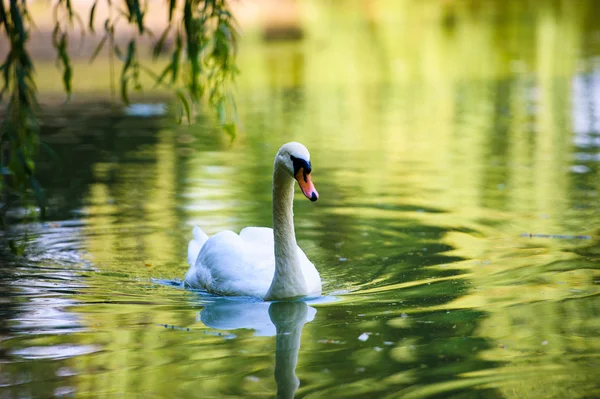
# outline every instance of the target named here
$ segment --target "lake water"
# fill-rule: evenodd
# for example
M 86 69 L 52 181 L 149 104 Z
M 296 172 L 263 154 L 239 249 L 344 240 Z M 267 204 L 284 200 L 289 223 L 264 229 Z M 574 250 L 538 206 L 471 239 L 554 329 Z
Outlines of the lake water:
M 210 114 L 201 114 L 195 127 L 175 126 L 172 115 L 147 116 L 95 102 L 45 109 L 43 136 L 61 162 L 43 154 L 38 171 L 49 198 L 48 221 L 32 221 L 26 209 L 15 208 L 2 235 L 0 277 L 0 398 L 221 398 L 226 397 L 373 398 L 600 398 L 600 30 L 595 22 L 594 3 L 506 2 L 480 3 L 377 3 L 367 9 L 309 2 L 307 37 L 298 43 L 261 44 L 250 32 L 241 47 L 238 98 L 243 130 L 233 143 L 215 129 Z M 226 229 L 271 225 L 271 176 L 274 155 L 281 144 L 293 140 L 302 142 L 311 150 L 312 176 L 321 199 L 313 204 L 297 192 L 294 210 L 298 242 L 321 273 L 324 296 L 303 301 L 276 303 L 219 298 L 180 287 L 187 268 L 187 246 L 194 223 L 210 234 Z M 24 257 L 9 253 L 7 240 L 27 241 Z

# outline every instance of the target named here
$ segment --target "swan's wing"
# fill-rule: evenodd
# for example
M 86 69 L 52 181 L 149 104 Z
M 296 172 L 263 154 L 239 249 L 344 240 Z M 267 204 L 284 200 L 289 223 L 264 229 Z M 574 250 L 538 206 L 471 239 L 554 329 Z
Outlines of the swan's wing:
M 195 267 L 189 270 L 185 282 L 194 287 L 204 288 L 212 292 L 227 295 L 235 295 L 264 296 L 270 285 L 274 271 L 274 254 L 266 258 L 264 249 L 249 243 L 233 232 L 229 231 L 223 231 L 210 237 L 202 247 L 195 263 Z
M 250 244 L 262 246 L 269 248 L 274 248 L 274 238 L 273 229 L 265 227 L 247 227 L 242 229 L 239 235 L 243 240 Z
M 260 227 L 245 227 L 240 233 L 240 238 L 246 243 L 251 254 L 250 255 L 255 261 L 259 267 L 273 267 L 273 273 L 274 271 L 274 264 L 275 260 L 274 255 L 274 237 L 272 228 Z

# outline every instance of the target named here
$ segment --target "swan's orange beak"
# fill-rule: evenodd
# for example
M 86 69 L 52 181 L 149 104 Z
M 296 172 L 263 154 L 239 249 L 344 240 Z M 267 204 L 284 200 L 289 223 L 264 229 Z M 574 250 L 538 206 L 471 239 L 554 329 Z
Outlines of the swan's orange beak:
M 295 176 L 304 195 L 309 199 L 314 202 L 318 199 L 318 193 L 314 186 L 314 185 L 311 179 L 310 174 L 305 173 L 304 168 L 299 168 Z

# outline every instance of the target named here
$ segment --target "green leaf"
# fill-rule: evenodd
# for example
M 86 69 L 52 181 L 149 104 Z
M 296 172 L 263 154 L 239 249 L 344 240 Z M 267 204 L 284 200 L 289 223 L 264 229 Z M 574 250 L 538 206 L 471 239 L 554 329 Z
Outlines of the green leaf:
M 164 44 L 165 41 L 171 28 L 171 25 L 168 25 L 166 29 L 164 30 L 159 39 L 155 45 L 153 49 L 153 58 L 156 60 L 160 54 L 163 48 Z
M 108 38 L 108 35 L 105 35 L 98 44 L 95 49 L 90 59 L 90 63 L 93 62 L 100 52 L 104 46 Z
M 131 65 L 134 61 L 136 48 L 136 44 L 135 40 L 131 40 L 128 45 L 127 53 L 122 71 L 122 76 L 124 76 Z
M 95 12 L 97 4 L 97 0 L 94 2 L 90 12 L 89 21 L 89 28 L 92 33 L 95 33 L 94 28 L 94 20 Z
M 172 66 L 170 63 L 163 71 L 155 80 L 155 84 L 154 87 L 156 87 L 160 85 L 168 73 L 172 71 Z
M 72 21 L 74 13 L 73 12 L 71 1 L 72 0 L 65 0 L 65 7 L 68 13 L 69 20 Z
M 12 24 L 17 34 L 20 43 L 24 43 L 26 40 L 26 33 L 25 28 L 23 24 L 20 11 L 17 5 L 19 2 L 12 0 L 14 1 L 10 1 L 10 13 L 12 21 Z
M 69 64 L 67 64 L 64 71 L 63 76 L 63 81 L 65 89 L 67 93 L 67 101 L 71 98 L 72 90 L 72 69 Z
M 123 59 L 123 56 L 121 51 L 118 45 L 116 43 L 113 48 L 114 51 L 118 59 Z
M 185 96 L 181 91 L 177 90 L 176 94 L 180 101 L 185 111 L 186 117 L 187 115 L 188 124 L 191 124 L 191 108 L 188 100 Z
M 225 131 L 230 137 L 232 141 L 235 139 L 237 131 L 236 126 L 234 123 L 227 123 L 223 125 L 223 128 Z
M 179 64 L 181 55 L 182 43 L 182 39 L 180 34 L 178 34 L 176 38 L 175 50 L 173 53 L 171 65 L 171 73 L 172 71 L 171 82 L 172 84 L 176 82 L 178 76 L 179 68 Z
M 0 24 L 4 24 L 4 28 L 6 33 L 10 32 L 11 31 L 6 11 L 4 4 L 4 1 L 0 1 Z
M 52 33 L 52 43 L 55 48 L 58 48 L 59 44 L 59 40 L 58 38 L 60 31 L 61 33 L 60 27 L 58 23 L 56 23 Z
M 70 60 L 67 52 L 68 44 L 68 36 L 66 33 L 62 33 L 58 43 L 58 47 L 57 47 L 59 59 L 62 64 L 63 68 L 63 83 L 69 99 L 71 94 L 72 74 L 72 69 L 70 64 Z
M 141 11 L 140 5 L 138 0 L 128 0 L 127 3 L 130 14 L 129 18 L 137 23 L 139 34 L 144 34 L 143 15 Z
M 170 22 L 172 21 L 173 13 L 176 8 L 176 0 L 169 0 L 169 14 L 168 21 Z
M 10 51 L 7 56 L 6 61 L 2 66 L 1 68 L 4 82 L 4 86 L 0 92 L 0 100 L 2 100 L 2 97 L 5 91 L 9 88 L 11 80 L 12 74 L 10 73 L 12 61 L 12 51 Z
M 129 105 L 128 88 L 128 81 L 130 80 L 125 77 L 122 77 L 121 82 L 121 98 L 124 104 Z

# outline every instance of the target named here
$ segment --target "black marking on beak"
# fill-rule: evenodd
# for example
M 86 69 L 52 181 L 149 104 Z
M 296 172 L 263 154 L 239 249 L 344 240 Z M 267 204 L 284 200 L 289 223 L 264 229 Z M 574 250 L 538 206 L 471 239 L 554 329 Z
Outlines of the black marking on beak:
M 317 201 L 318 198 L 316 194 L 313 192 L 311 196 L 310 201 L 314 202 Z
M 301 167 L 302 169 L 303 167 L 305 183 L 307 181 L 307 177 L 306 176 L 310 174 L 312 170 L 310 162 L 300 158 L 297 158 L 290 154 L 290 158 L 292 161 L 294 169 L 294 176 L 296 176 Z

